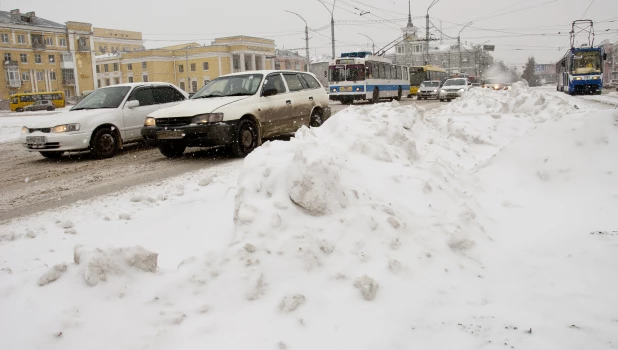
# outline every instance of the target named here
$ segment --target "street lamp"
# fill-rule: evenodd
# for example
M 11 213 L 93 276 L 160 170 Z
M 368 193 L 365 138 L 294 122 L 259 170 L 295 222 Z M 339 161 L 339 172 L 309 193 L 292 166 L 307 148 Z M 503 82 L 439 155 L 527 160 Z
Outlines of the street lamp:
M 336 0 L 333 0 L 333 5 L 332 9 L 329 9 L 323 1 L 319 0 L 318 1 L 327 9 L 331 15 L 331 35 L 332 55 L 332 59 L 336 59 L 335 52 L 335 42 L 334 23 L 334 11 Z
M 368 36 L 364 34 L 360 33 L 357 34 L 367 37 L 372 43 L 372 55 L 376 54 L 375 53 L 375 44 L 373 40 Z
M 461 44 L 460 35 L 462 31 L 473 23 L 474 22 L 467 22 L 469 23 L 465 24 L 459 32 L 458 35 L 458 42 L 459 60 L 459 68 L 461 74 L 462 72 L 462 63 L 461 48 Z
M 310 67 L 309 48 L 308 26 L 308 25 L 305 19 L 299 14 L 291 11 L 285 10 L 283 11 L 293 14 L 297 16 L 305 22 L 305 32 L 306 52 L 306 72 L 309 72 Z
M 427 9 L 426 16 L 426 59 L 425 64 L 428 65 L 430 60 L 429 59 L 429 43 L 430 39 L 429 28 L 429 15 L 428 13 L 430 9 L 440 1 L 441 0 L 433 0 Z

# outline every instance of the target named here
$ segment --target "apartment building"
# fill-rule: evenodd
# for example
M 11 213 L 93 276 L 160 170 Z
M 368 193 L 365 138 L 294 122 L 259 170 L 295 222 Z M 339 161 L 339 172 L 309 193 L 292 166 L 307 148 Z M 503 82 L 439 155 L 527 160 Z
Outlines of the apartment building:
M 286 50 L 276 50 L 275 57 L 275 69 L 280 69 L 300 71 L 305 71 L 306 60 L 305 57 L 299 55 L 298 52 Z
M 103 55 L 108 53 L 115 54 L 113 53 L 126 52 L 141 51 L 145 50 L 143 37 L 141 32 L 129 31 L 113 29 L 99 28 L 93 28 L 94 42 L 94 50 L 97 55 Z
M 125 83 L 156 81 L 173 83 L 188 92 L 196 92 L 207 82 L 222 75 L 250 70 L 271 69 L 275 66 L 275 44 L 273 40 L 246 36 L 236 36 L 215 39 L 208 47 L 197 43 L 191 43 L 133 52 L 118 52 L 111 54 L 100 55 L 96 57 L 97 86 L 101 87 Z

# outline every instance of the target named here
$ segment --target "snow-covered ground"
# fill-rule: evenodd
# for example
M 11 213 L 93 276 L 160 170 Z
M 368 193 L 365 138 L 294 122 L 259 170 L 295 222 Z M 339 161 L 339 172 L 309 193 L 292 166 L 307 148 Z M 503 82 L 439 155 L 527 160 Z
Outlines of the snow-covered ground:
M 54 111 L 45 111 L 25 112 L 19 113 L 7 111 L 0 111 L 0 143 L 17 141 L 19 139 L 21 130 L 24 125 L 28 125 L 28 123 L 39 119 L 43 119 L 47 116 L 56 114 L 67 111 L 71 108 L 67 107 L 65 108 L 57 109 Z
M 301 129 L 290 142 L 268 142 L 242 161 L 31 217 L 0 226 L 0 348 L 13 349 L 171 349 L 379 349 L 514 349 L 610 349 L 618 347 L 618 279 L 618 157 L 618 110 L 609 106 L 556 93 L 516 86 L 510 91 L 472 90 L 466 97 L 432 111 L 396 103 L 354 107 L 342 111 L 318 129 Z M 158 253 L 158 269 L 154 269 L 154 253 Z
M 589 100 L 603 103 L 614 106 L 618 106 L 618 92 L 613 92 L 613 91 L 606 94 L 600 95 L 582 96 L 582 98 Z

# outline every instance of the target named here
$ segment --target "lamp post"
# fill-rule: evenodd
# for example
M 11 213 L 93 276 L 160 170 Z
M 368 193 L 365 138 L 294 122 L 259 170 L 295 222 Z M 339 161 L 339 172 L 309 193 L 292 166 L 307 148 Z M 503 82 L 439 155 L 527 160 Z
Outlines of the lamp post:
M 284 11 L 295 15 L 305 22 L 305 32 L 306 52 L 306 57 L 305 61 L 306 67 L 306 72 L 309 72 L 310 68 L 309 47 L 308 26 L 306 20 L 299 14 L 291 11 L 285 10 Z
M 470 26 L 473 22 L 468 22 L 470 23 L 465 24 L 459 32 L 458 35 L 458 42 L 459 60 L 459 68 L 461 74 L 462 72 L 462 63 L 461 46 L 461 42 L 460 37 L 461 33 L 466 27 Z
M 334 11 L 336 0 L 333 0 L 333 6 L 331 10 L 327 7 L 325 3 L 320 0 L 317 0 L 327 9 L 331 15 L 331 37 L 332 55 L 332 59 L 336 59 L 335 50 L 335 42 L 334 23 Z
M 429 15 L 428 13 L 430 9 L 440 1 L 441 0 L 433 0 L 427 9 L 426 16 L 426 56 L 425 65 L 428 65 L 430 61 L 429 56 L 429 43 L 430 39 L 429 28 Z
M 375 54 L 375 44 L 373 40 L 368 36 L 364 34 L 360 33 L 357 34 L 367 37 L 372 43 L 372 55 Z

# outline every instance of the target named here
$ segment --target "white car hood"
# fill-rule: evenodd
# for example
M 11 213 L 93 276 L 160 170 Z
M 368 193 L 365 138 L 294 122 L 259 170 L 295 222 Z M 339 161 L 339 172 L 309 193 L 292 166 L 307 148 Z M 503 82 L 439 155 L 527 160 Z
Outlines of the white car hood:
M 246 99 L 251 96 L 236 96 L 232 97 L 217 97 L 201 99 L 195 99 L 184 101 L 174 106 L 158 110 L 153 112 L 149 115 L 150 117 L 159 118 L 189 117 L 205 113 L 211 113 L 224 106 L 242 100 Z
M 54 115 L 44 115 L 28 118 L 25 123 L 25 126 L 32 128 L 47 128 L 65 124 L 76 123 L 82 123 L 87 120 L 92 119 L 102 114 L 113 112 L 116 112 L 116 109 L 93 109 L 89 110 L 68 111 Z

